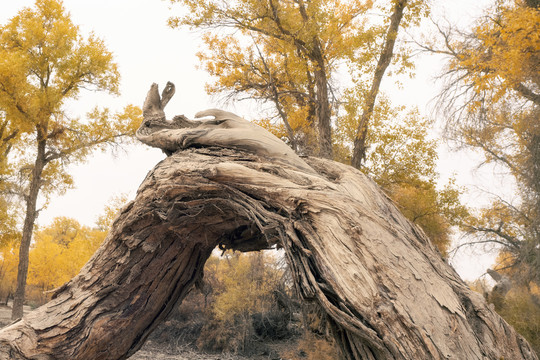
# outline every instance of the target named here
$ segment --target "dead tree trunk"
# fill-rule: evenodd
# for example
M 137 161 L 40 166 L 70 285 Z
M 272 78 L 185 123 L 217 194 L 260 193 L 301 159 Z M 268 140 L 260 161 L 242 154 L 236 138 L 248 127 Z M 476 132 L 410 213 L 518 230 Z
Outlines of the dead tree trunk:
M 446 264 L 419 228 L 407 221 L 371 180 L 354 168 L 327 160 L 312 158 L 295 165 L 295 161 L 280 162 L 250 151 L 210 146 L 179 151 L 159 163 L 147 176 L 139 188 L 136 198 L 121 211 L 103 245 L 78 275 L 56 292 L 52 301 L 27 315 L 20 321 L 0 331 L 0 359 L 125 359 L 137 350 L 160 320 L 167 316 L 173 305 L 184 297 L 201 277 L 204 263 L 216 246 L 243 251 L 261 250 L 276 244 L 284 248 L 299 293 L 304 300 L 318 303 L 327 314 L 345 359 L 537 359 L 529 344 L 492 310 L 480 295 L 471 291 L 450 266 Z M 191 144 L 197 143 L 191 123 L 189 130 Z M 212 134 L 204 132 L 202 141 Z

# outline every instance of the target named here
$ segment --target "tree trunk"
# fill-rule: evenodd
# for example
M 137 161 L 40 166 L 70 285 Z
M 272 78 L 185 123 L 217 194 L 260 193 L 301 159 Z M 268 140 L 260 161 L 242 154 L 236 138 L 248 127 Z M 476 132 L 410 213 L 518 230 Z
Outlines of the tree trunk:
M 304 300 L 318 303 L 327 314 L 344 359 L 537 359 L 527 342 L 496 314 L 479 294 L 473 292 L 441 257 L 420 229 L 408 221 L 370 179 L 352 167 L 326 160 L 312 158 L 305 160 L 316 172 L 309 172 L 245 151 L 212 147 L 182 150 L 163 160 L 149 173 L 139 189 L 136 198 L 121 211 L 103 245 L 75 278 L 58 290 L 51 301 L 0 332 L 0 359 L 125 359 L 139 348 L 153 329 L 190 290 L 201 277 L 204 263 L 216 246 L 244 251 L 264 249 L 276 244 L 284 248 L 299 293 Z
M 316 50 L 314 55 L 314 59 L 316 63 L 316 68 L 314 73 L 316 88 L 316 96 L 317 106 L 316 111 L 318 123 L 319 147 L 319 156 L 328 159 L 333 159 L 332 137 L 331 128 L 331 111 L 328 86 L 328 80 L 325 66 L 325 62 L 318 42 L 316 42 Z
M 385 72 L 390 63 L 393 56 L 393 51 L 399 28 L 404 11 L 407 5 L 407 0 L 399 0 L 396 4 L 393 12 L 391 16 L 390 24 L 387 32 L 386 39 L 377 64 L 370 90 L 366 98 L 361 118 L 358 126 L 353 148 L 353 152 L 351 160 L 351 165 L 359 170 L 365 158 L 367 149 L 367 142 L 368 126 L 373 114 L 374 109 L 381 82 Z
M 37 217 L 37 200 L 41 185 L 41 177 L 45 164 L 45 151 L 46 141 L 43 137 L 38 127 L 38 137 L 37 154 L 31 176 L 28 194 L 25 195 L 26 209 L 25 217 L 19 250 L 19 259 L 17 275 L 17 285 L 13 301 L 12 316 L 12 320 L 17 320 L 23 317 L 23 309 L 28 271 L 29 263 L 29 250 L 33 232 L 35 221 Z

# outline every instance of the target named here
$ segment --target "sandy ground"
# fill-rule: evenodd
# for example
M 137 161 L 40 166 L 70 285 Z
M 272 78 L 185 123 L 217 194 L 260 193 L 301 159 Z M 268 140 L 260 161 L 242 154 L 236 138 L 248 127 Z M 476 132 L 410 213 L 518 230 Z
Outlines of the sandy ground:
M 248 360 L 249 358 L 228 354 L 211 354 L 196 352 L 186 347 L 177 349 L 173 351 L 166 351 L 162 349 L 155 349 L 152 344 L 145 344 L 146 345 L 129 359 L 131 360 L 204 360 Z
M 136 354 L 129 358 L 131 360 L 211 360 L 286 360 L 280 358 L 277 354 L 277 350 L 282 350 L 291 346 L 292 345 L 286 341 L 273 343 L 270 347 L 276 348 L 270 353 L 262 354 L 249 356 L 249 357 L 227 353 L 217 354 L 212 354 L 196 351 L 187 345 L 172 345 L 156 344 L 149 340 Z
M 0 305 L 0 328 L 5 326 L 11 323 L 11 314 L 12 310 L 10 306 Z M 24 306 L 23 310 L 25 314 L 31 311 L 31 308 L 28 306 Z
M 4 321 L 5 322 L 9 322 L 11 315 L 11 308 L 6 306 L 2 306 L 4 305 L 0 306 L 0 326 L 3 326 Z

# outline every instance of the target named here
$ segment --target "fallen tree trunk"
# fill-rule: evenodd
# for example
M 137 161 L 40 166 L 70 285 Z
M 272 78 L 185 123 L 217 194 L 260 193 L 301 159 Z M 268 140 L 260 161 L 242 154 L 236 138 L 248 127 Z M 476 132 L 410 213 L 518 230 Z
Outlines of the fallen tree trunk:
M 329 316 L 347 359 L 537 359 L 528 344 L 488 306 L 481 296 L 471 291 L 443 260 L 419 229 L 407 221 L 369 179 L 351 167 L 319 159 L 311 159 L 307 161 L 320 175 L 307 174 L 262 160 L 253 154 L 221 149 L 194 149 L 177 153 L 158 164 L 142 183 L 135 200 L 123 209 L 104 244 L 76 278 L 57 291 L 53 300 L 9 327 L 0 330 L 0 359 L 124 359 L 138 349 L 155 326 L 188 291 L 201 276 L 204 262 L 216 246 L 244 251 L 263 249 L 275 244 L 283 245 L 300 294 L 305 300 L 318 302 Z
M 420 229 L 409 222 L 371 180 L 354 168 L 327 160 L 313 158 L 302 160 L 292 158 L 284 162 L 249 151 L 219 147 L 205 147 L 178 151 L 161 162 L 149 173 L 139 188 L 136 198 L 121 211 L 103 245 L 75 278 L 56 291 L 53 300 L 29 314 L 20 321 L 0 330 L 0 359 L 125 359 L 138 350 L 153 329 L 202 277 L 203 265 L 215 247 L 245 251 L 261 250 L 277 245 L 283 247 L 299 294 L 304 300 L 318 303 L 326 313 L 345 359 L 537 359 L 529 344 L 495 313 L 479 294 L 473 292 L 441 257 Z

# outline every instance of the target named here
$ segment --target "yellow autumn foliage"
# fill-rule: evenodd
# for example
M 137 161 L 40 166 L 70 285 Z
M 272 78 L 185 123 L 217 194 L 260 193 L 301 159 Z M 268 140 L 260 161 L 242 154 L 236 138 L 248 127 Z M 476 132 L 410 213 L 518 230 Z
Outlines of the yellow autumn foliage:
M 0 245 L 0 303 L 7 303 L 8 297 L 12 297 L 15 290 L 15 287 L 17 275 L 18 253 L 17 249 L 14 243 L 5 243 Z
M 280 287 L 284 273 L 284 270 L 275 257 L 269 252 L 244 253 L 226 253 L 223 257 L 211 256 L 206 263 L 204 279 L 210 291 L 209 307 L 207 312 L 208 320 L 202 329 L 197 342 L 199 348 L 212 351 L 242 352 L 248 349 L 256 337 L 254 325 L 254 316 L 265 314 L 276 310 L 276 300 L 274 294 Z
M 30 262 L 28 275 L 29 301 L 39 304 L 46 302 L 50 297 L 47 292 L 61 286 L 77 274 L 101 244 L 107 232 L 80 225 L 76 220 L 64 217 L 54 219 L 50 225 L 36 232 L 29 256 Z
M 391 15 L 397 6 L 395 1 L 353 0 L 321 0 L 293 2 L 280 0 L 265 1 L 257 0 L 223 2 L 218 0 L 207 1 L 195 0 L 169 0 L 183 5 L 184 10 L 180 16 L 173 16 L 168 20 L 171 27 L 187 26 L 203 30 L 204 50 L 198 53 L 202 66 L 214 79 L 206 87 L 209 94 L 223 94 L 228 98 L 251 99 L 268 106 L 272 129 L 278 124 L 283 125 L 281 137 L 286 137 L 293 149 L 305 154 L 318 154 L 324 157 L 332 157 L 332 122 L 344 102 L 338 96 L 342 88 L 371 82 L 385 38 L 398 35 L 387 33 Z M 403 3 L 405 8 L 401 27 L 406 28 L 418 25 L 419 21 L 429 13 L 429 2 L 415 0 Z M 410 51 L 402 44 L 396 49 L 392 64 L 395 74 L 411 69 Z
M 104 240 L 111 225 L 119 210 L 127 201 L 126 195 L 121 195 L 112 198 L 105 208 L 103 213 L 98 219 L 96 228 L 82 225 L 74 219 L 67 217 L 57 217 L 48 225 L 35 231 L 29 254 L 28 289 L 28 302 L 33 305 L 38 305 L 50 300 L 50 291 L 62 285 L 76 275 L 91 257 Z M 8 296 L 13 297 L 17 277 L 18 255 L 17 239 L 15 237 L 12 241 L 0 243 L 0 303 L 5 302 Z
M 497 1 L 495 13 L 485 21 L 481 22 L 474 30 L 476 41 L 481 44 L 484 51 L 480 51 L 476 48 L 463 47 L 456 43 L 459 54 L 451 63 L 451 67 L 462 67 L 470 69 L 464 81 L 472 84 L 477 93 L 489 92 L 493 103 L 497 103 L 511 91 L 522 91 L 523 82 L 527 79 L 538 79 L 539 75 L 540 47 L 540 9 L 523 5 L 517 1 Z M 471 106 L 480 106 L 480 102 L 472 102 Z
M 538 293 L 531 293 L 526 287 L 520 286 L 512 288 L 506 295 L 502 309 L 498 309 L 498 313 L 523 336 L 524 336 L 536 352 L 540 354 L 540 297 Z
M 473 214 L 466 222 L 464 228 L 473 238 L 473 243 L 493 244 L 503 250 L 506 264 L 514 266 L 511 275 L 519 282 L 540 282 L 540 274 L 540 167 L 540 9 L 536 1 L 496 0 L 469 32 L 448 32 L 446 38 L 446 49 L 444 53 L 451 56 L 447 72 L 449 84 L 444 97 L 448 117 L 447 135 L 459 145 L 476 150 L 484 156 L 481 165 L 491 165 L 495 174 L 502 174 L 505 179 L 503 188 L 515 189 L 509 195 L 502 191 L 492 195 L 491 204 Z
M 78 99 L 84 89 L 118 94 L 120 75 L 112 53 L 106 47 L 104 41 L 92 33 L 85 37 L 81 34 L 78 26 L 74 24 L 60 0 L 36 0 L 33 7 L 25 7 L 0 27 L 0 107 L 2 115 L 0 126 L 0 140 L 10 139 L 9 145 L 0 145 L 6 148 L 0 161 L 0 177 L 10 189 L 10 194 L 16 194 L 24 206 L 11 208 L 25 210 L 19 252 L 20 260 L 18 288 L 15 294 L 12 318 L 18 318 L 22 316 L 29 251 L 35 221 L 37 217 L 37 205 L 39 196 L 44 200 L 43 208 L 47 206 L 52 193 L 61 194 L 74 185 L 68 170 L 68 165 L 84 161 L 94 150 L 106 148 L 132 138 L 136 127 L 140 124 L 142 112 L 137 107 L 128 105 L 121 111 L 115 114 L 106 109 L 96 109 L 90 112 L 84 121 L 66 109 L 66 101 Z M 12 136 L 12 129 L 17 129 L 16 136 Z M 0 220 L 4 217 L 0 212 Z
M 228 254 L 226 258 L 221 260 L 214 258 L 207 261 L 206 272 L 211 272 L 220 286 L 215 289 L 213 311 L 215 318 L 226 323 L 234 323 L 235 319 L 242 318 L 246 319 L 255 312 L 263 312 L 269 310 L 274 304 L 272 293 L 278 286 L 284 271 L 277 268 L 272 256 L 263 252 L 241 254 L 243 253 Z
M 407 218 L 421 227 L 444 257 L 449 248 L 454 226 L 459 225 L 468 215 L 468 210 L 461 204 L 460 197 L 462 190 L 456 186 L 454 179 L 450 179 L 446 184 L 439 185 L 436 181 L 440 176 L 436 170 L 438 155 L 438 142 L 430 136 L 431 122 L 419 114 L 417 110 L 408 111 L 403 107 L 398 108 L 392 107 L 388 99 L 382 98 L 375 110 L 372 124 L 368 134 L 369 148 L 363 171 L 369 174 L 396 204 Z M 356 135 L 355 130 L 359 120 L 358 113 L 361 93 L 349 92 L 347 96 L 349 108 L 346 115 L 339 118 L 337 122 L 335 147 L 339 148 L 351 143 Z M 348 156 L 339 160 L 346 163 L 351 160 Z M 350 155 L 350 150 L 344 152 Z

